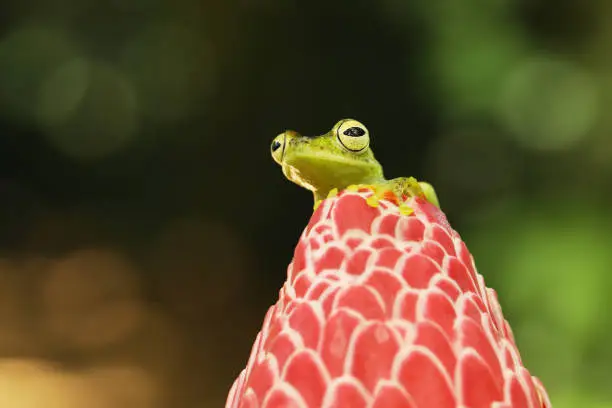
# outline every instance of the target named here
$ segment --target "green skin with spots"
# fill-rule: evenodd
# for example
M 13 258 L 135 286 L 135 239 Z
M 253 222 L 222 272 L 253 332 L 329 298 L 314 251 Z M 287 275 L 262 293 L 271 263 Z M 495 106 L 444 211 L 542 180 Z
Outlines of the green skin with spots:
M 367 187 L 373 189 L 375 199 L 370 201 L 370 205 L 377 205 L 377 200 L 383 197 L 386 192 L 393 192 L 397 197 L 423 195 L 433 204 L 439 207 L 438 198 L 432 186 L 424 182 L 418 182 L 413 178 L 402 177 L 389 180 L 385 179 L 382 168 L 369 146 L 369 134 L 364 125 L 354 119 L 342 119 L 329 132 L 318 136 L 303 136 L 293 130 L 288 130 L 278 135 L 272 142 L 271 149 L 274 160 L 280 165 L 285 176 L 291 181 L 313 192 L 316 207 L 320 201 L 337 192 L 355 186 Z

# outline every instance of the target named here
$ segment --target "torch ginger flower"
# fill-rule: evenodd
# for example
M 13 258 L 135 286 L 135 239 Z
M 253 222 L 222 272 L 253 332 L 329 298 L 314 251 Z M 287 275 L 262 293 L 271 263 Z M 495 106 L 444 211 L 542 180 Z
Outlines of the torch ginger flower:
M 495 291 L 486 287 L 482 276 L 477 273 L 472 256 L 457 232 L 451 228 L 443 212 L 424 195 L 402 196 L 406 201 L 401 203 L 388 195 L 379 199 L 375 188 L 349 188 L 322 202 L 312 216 L 298 243 L 277 303 L 269 309 L 253 347 L 247 366 L 235 381 L 229 393 L 226 408 L 547 408 L 552 406 L 543 386 L 523 365 L 510 328 L 503 316 Z
M 544 387 L 523 366 L 510 327 L 504 319 L 494 290 L 485 287 L 482 276 L 476 272 L 473 259 L 458 233 L 451 229 L 442 211 L 422 198 L 416 197 L 407 202 L 414 211 L 410 216 L 401 215 L 394 203 L 382 201 L 376 209 L 365 203 L 371 192 L 343 192 L 338 197 L 325 200 L 313 215 L 300 239 L 277 303 L 269 309 L 247 365 L 233 385 L 226 408 L 252 407 L 339 408 L 438 408 L 456 407 L 483 408 L 542 408 L 551 406 Z

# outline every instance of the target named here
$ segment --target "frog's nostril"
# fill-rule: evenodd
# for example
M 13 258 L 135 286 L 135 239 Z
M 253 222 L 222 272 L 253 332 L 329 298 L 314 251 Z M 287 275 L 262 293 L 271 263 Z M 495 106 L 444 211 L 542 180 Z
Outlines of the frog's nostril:
M 273 153 L 281 147 L 281 143 L 277 140 L 275 140 L 272 142 L 271 149 Z

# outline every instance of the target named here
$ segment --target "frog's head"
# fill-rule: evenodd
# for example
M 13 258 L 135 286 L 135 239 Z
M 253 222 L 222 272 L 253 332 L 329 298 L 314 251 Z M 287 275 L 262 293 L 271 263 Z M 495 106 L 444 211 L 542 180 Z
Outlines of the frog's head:
M 325 198 L 329 192 L 334 188 L 341 190 L 353 184 L 365 184 L 379 182 L 384 179 L 382 168 L 374 156 L 369 146 L 370 139 L 368 129 L 358 121 L 350 119 L 342 119 L 328 133 L 318 136 L 303 136 L 293 130 L 288 130 L 280 134 L 272 141 L 271 150 L 273 158 L 282 168 L 284 175 L 293 182 L 313 192 L 315 197 L 315 201 Z

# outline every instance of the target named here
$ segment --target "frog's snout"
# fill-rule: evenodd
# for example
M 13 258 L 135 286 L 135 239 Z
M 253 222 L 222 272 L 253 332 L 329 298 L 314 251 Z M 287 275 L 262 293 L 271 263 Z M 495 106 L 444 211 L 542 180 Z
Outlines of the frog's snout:
M 275 161 L 281 166 L 284 157 L 285 151 L 286 146 L 288 142 L 288 133 L 293 131 L 286 131 L 276 136 L 272 142 L 270 147 L 272 156 Z
M 280 141 L 275 139 L 272 143 L 271 148 L 272 153 L 274 154 L 278 149 L 282 147 L 283 143 Z
M 291 141 L 300 136 L 296 131 L 291 130 L 287 130 L 280 134 L 275 137 L 271 144 L 271 153 L 273 158 L 278 164 L 282 165 L 283 160 L 286 152 L 287 146 Z

